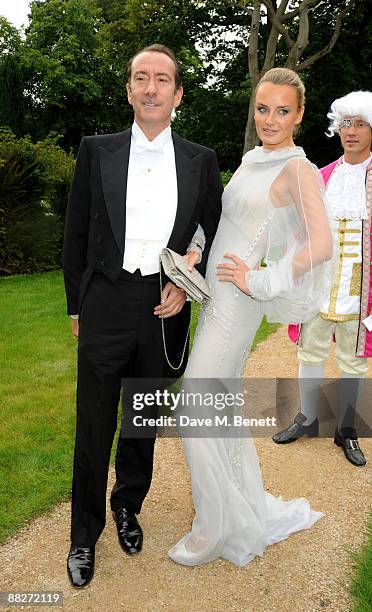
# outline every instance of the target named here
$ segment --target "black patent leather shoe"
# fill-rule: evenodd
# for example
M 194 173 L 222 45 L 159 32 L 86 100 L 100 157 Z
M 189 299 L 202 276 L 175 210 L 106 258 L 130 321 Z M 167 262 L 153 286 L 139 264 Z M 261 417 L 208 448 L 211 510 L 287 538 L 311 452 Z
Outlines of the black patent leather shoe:
M 314 437 L 318 436 L 319 430 L 319 423 L 317 417 L 311 424 L 307 426 L 303 425 L 303 422 L 306 421 L 306 417 L 302 414 L 298 413 L 295 418 L 293 423 L 285 429 L 275 434 L 272 438 L 275 443 L 280 444 L 284 444 L 293 442 L 303 436 Z
M 116 523 L 119 541 L 121 547 L 126 554 L 131 555 L 137 554 L 141 551 L 143 543 L 143 533 L 135 514 L 124 507 L 113 513 L 113 517 Z
M 79 547 L 71 546 L 67 561 L 67 572 L 72 586 L 79 588 L 86 587 L 93 577 L 94 571 L 95 549 L 94 547 Z
M 347 437 L 341 434 L 337 427 L 335 433 L 334 442 L 337 446 L 342 447 L 345 456 L 349 462 L 356 466 L 363 466 L 366 464 L 366 460 L 362 450 L 361 450 L 356 434 L 352 437 Z

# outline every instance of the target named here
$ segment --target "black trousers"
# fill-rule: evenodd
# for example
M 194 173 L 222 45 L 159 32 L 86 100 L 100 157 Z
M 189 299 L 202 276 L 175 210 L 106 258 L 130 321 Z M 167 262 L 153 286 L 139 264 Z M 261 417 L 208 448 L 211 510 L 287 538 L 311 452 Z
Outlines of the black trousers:
M 123 270 L 118 282 L 113 284 L 103 275 L 95 274 L 90 284 L 81 309 L 78 354 L 77 419 L 72 492 L 72 507 L 71 540 L 74 545 L 94 546 L 105 526 L 106 496 L 108 469 L 112 444 L 117 425 L 117 415 L 122 377 L 136 378 L 124 391 L 126 398 L 123 409 L 127 411 L 130 420 L 131 395 L 144 387 L 148 390 L 150 382 L 140 382 L 138 378 L 164 380 L 164 354 L 162 342 L 160 319 L 153 314 L 154 307 L 160 303 L 159 276 L 155 275 L 142 277 L 138 270 L 133 275 Z M 111 495 L 111 509 L 116 510 L 125 506 L 138 513 L 150 486 L 152 474 L 154 445 L 156 432 L 154 427 L 152 432 L 146 432 L 146 437 L 119 437 L 116 464 L 116 482 Z M 177 319 L 180 315 L 167 320 L 167 331 L 170 338 L 177 328 Z M 156 416 L 156 409 L 150 407 L 140 413 L 144 416 Z

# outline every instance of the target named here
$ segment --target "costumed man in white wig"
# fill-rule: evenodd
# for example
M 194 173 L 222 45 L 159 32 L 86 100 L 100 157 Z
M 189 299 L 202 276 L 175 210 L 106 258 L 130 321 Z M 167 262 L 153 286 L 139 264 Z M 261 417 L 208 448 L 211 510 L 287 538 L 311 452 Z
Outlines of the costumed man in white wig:
M 334 101 L 328 114 L 330 120 L 329 135 L 339 134 L 344 151 L 344 155 L 321 170 L 326 187 L 326 203 L 334 239 L 334 272 L 330 292 L 319 314 L 310 321 L 300 326 L 289 325 L 289 337 L 298 344 L 299 378 L 301 405 L 300 412 L 290 426 L 273 436 L 274 442 L 281 444 L 290 443 L 305 435 L 312 437 L 318 435 L 319 426 L 317 412 L 321 380 L 324 374 L 324 364 L 335 336 L 337 364 L 341 372 L 338 424 L 334 439 L 335 444 L 342 448 L 347 459 L 356 466 L 366 465 L 366 460 L 358 442 L 355 426 L 355 413 L 367 367 L 367 357 L 372 357 L 372 334 L 363 322 L 372 312 L 371 221 L 372 201 L 372 92 L 356 91 Z

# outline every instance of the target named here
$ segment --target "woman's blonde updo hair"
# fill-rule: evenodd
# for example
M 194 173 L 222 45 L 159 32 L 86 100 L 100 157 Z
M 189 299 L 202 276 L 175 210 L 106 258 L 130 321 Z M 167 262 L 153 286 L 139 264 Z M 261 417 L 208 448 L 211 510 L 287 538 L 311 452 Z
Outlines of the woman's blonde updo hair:
M 256 91 L 257 92 L 261 84 L 265 82 L 270 82 L 277 85 L 290 85 L 296 88 L 298 104 L 298 108 L 303 108 L 305 105 L 305 88 L 304 84 L 298 74 L 294 71 L 288 68 L 277 67 L 271 69 L 265 73 L 258 83 Z

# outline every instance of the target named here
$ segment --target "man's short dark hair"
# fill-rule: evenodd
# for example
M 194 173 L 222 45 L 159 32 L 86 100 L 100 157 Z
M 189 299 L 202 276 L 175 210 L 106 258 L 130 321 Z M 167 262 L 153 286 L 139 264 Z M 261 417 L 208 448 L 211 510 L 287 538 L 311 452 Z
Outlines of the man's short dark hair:
M 181 66 L 177 60 L 172 50 L 166 46 L 161 44 L 153 44 L 144 48 L 131 57 L 126 66 L 127 82 L 130 83 L 132 68 L 133 61 L 141 54 L 147 52 L 155 52 L 162 53 L 166 55 L 173 61 L 175 68 L 175 79 L 176 91 L 180 88 L 182 84 L 182 71 Z

